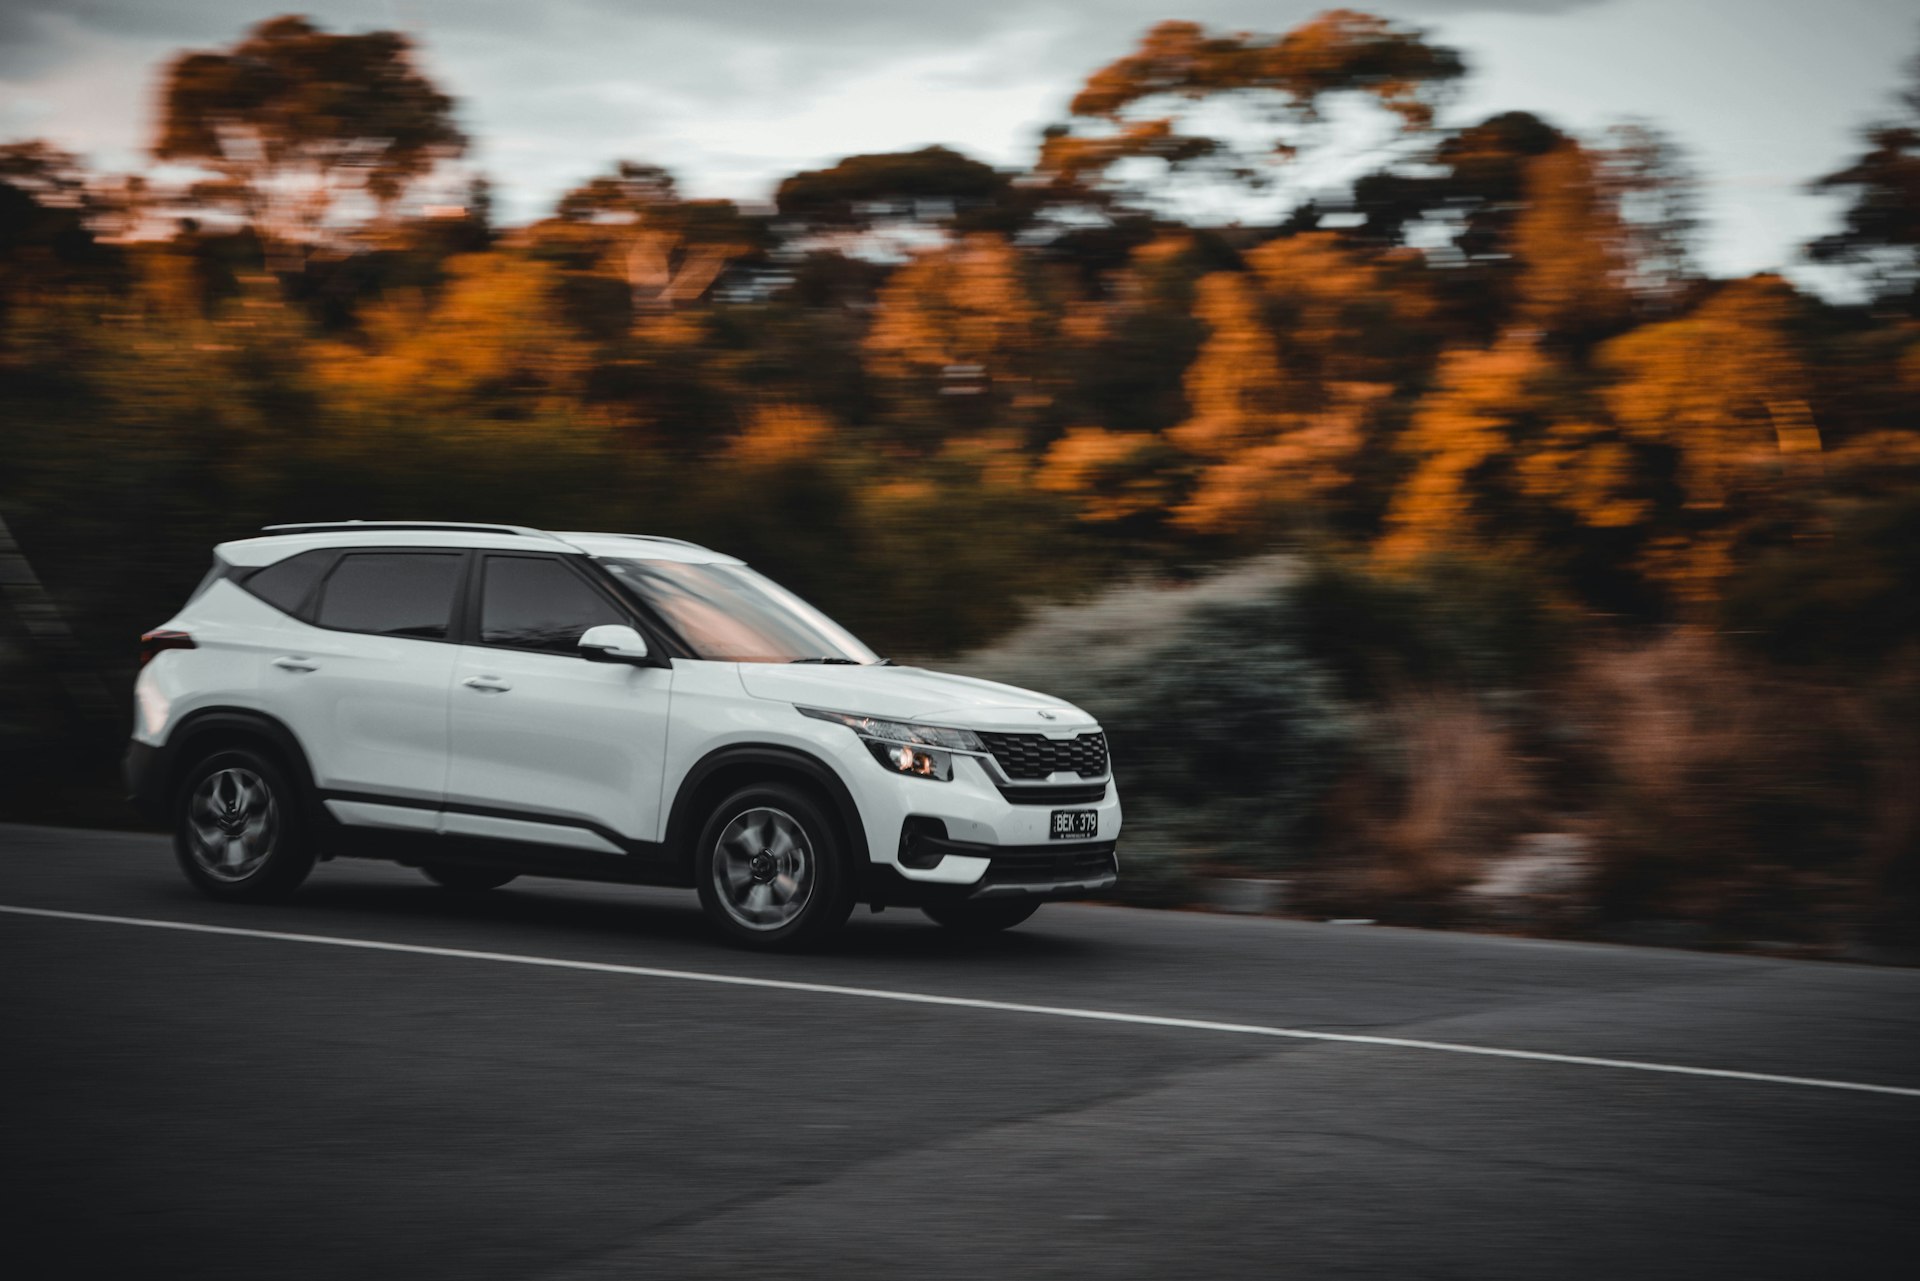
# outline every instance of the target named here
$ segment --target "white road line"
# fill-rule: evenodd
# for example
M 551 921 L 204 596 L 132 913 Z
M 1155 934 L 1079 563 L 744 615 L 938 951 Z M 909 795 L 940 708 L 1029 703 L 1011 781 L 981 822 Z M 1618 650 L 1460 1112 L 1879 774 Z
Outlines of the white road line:
M 1432 1041 L 1033 1004 L 747 976 L 546 957 L 37 908 L 0 904 L 0 914 L 131 926 L 245 938 L 633 976 L 1099 1022 L 1284 1039 L 1419 1050 L 1577 1066 L 1605 1068 L 1920 1098 L 1920 1088 Z

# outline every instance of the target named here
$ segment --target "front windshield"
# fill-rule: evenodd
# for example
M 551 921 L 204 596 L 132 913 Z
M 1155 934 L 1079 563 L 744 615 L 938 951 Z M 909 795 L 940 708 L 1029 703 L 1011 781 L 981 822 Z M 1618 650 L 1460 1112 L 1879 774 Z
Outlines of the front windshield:
M 600 562 L 675 631 L 700 659 L 736 662 L 822 662 L 874 664 L 879 657 L 830 618 L 780 586 L 743 565 L 607 558 Z

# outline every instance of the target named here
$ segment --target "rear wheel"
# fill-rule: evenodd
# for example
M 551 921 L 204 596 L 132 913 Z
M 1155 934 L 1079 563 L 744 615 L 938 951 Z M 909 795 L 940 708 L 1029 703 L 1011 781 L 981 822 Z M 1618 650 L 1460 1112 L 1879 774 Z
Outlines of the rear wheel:
M 956 932 L 977 936 L 997 933 L 1018 925 L 1032 916 L 1040 905 L 1037 901 L 1000 899 L 980 901 L 965 900 L 925 906 L 922 910 L 937 923 Z
M 188 770 L 174 798 L 174 839 L 177 858 L 188 880 L 208 896 L 229 900 L 267 900 L 287 895 L 305 879 L 314 862 L 312 841 L 302 822 L 298 793 L 284 768 L 261 752 L 244 746 L 214 751 Z
M 695 877 L 700 900 L 709 917 L 734 941 L 760 949 L 787 949 L 817 944 L 842 927 L 853 906 L 855 884 L 846 851 L 821 805 L 807 792 L 787 784 L 768 783 L 744 787 L 725 798 L 710 814 L 696 845 Z
M 466 865 L 433 863 L 422 865 L 420 869 L 425 876 L 444 888 L 458 892 L 483 892 L 502 887 L 515 879 L 518 874 L 512 871 Z

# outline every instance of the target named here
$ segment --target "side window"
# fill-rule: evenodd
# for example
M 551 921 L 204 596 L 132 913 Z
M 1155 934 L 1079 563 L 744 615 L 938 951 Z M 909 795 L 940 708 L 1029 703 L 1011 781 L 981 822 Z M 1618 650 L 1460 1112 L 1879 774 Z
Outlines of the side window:
M 393 553 L 347 553 L 325 580 L 316 622 L 328 628 L 386 635 L 426 638 L 447 638 L 462 556 L 452 553 Z
M 306 609 L 313 591 L 335 554 L 330 550 L 319 550 L 298 554 L 267 566 L 245 577 L 241 584 L 245 590 L 287 614 L 310 620 L 311 611 Z
M 480 620 L 481 644 L 574 655 L 579 637 L 589 628 L 604 624 L 624 624 L 630 621 L 565 564 L 553 559 L 510 556 L 487 556 L 483 563 Z

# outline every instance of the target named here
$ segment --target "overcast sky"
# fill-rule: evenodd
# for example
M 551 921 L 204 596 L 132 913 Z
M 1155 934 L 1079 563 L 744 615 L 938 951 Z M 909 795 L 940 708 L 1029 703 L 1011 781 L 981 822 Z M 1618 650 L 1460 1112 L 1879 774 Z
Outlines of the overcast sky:
M 1000 164 L 1024 164 L 1085 74 L 1124 52 L 1153 21 L 1177 16 L 1242 30 L 1282 31 L 1329 5 L 1281 0 L 741 0 L 320 0 L 290 7 L 337 31 L 397 26 L 416 37 L 429 72 L 458 99 L 462 124 L 477 144 L 469 160 L 497 180 L 504 216 L 525 219 L 616 157 L 642 158 L 674 169 L 692 194 L 762 200 L 782 175 L 854 153 L 945 143 Z M 1920 48 L 1920 8 L 1902 0 L 1402 0 L 1365 9 L 1425 25 L 1467 54 L 1472 74 L 1451 115 L 1461 121 L 1509 108 L 1532 109 L 1566 128 L 1589 132 L 1634 115 L 1668 129 L 1704 178 L 1705 259 L 1726 274 L 1792 265 L 1798 244 L 1831 225 L 1833 204 L 1801 188 L 1857 150 L 1857 128 L 1889 110 L 1904 61 Z M 45 136 L 110 169 L 139 166 L 160 66 L 179 48 L 222 46 L 281 7 L 256 0 L 0 0 L 0 140 Z

